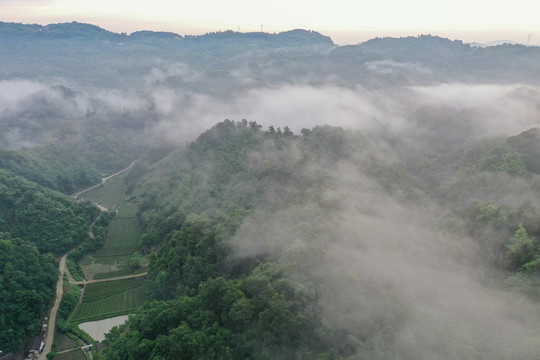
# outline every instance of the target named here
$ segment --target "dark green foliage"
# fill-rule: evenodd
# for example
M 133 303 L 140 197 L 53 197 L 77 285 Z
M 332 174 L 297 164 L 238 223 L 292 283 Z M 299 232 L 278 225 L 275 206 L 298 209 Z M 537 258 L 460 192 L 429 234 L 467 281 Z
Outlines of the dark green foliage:
M 80 281 L 84 280 L 84 272 L 81 267 L 79 263 L 73 260 L 73 259 L 70 252 L 66 260 L 66 264 L 67 268 L 74 279 Z
M 38 333 L 41 326 L 41 320 L 54 293 L 54 285 L 57 279 L 57 271 L 54 259 L 51 255 L 41 255 L 34 244 L 11 236 L 6 233 L 0 233 L 0 348 L 4 351 L 15 351 L 23 340 Z
M 511 244 L 509 244 L 507 251 L 507 255 L 513 269 L 521 269 L 525 266 L 526 272 L 531 272 L 530 265 L 527 266 L 527 264 L 532 262 L 537 252 L 534 244 L 532 240 L 528 235 L 526 229 L 524 228 L 522 223 L 520 223 L 519 228 L 516 232 Z
M 57 145 L 46 145 L 23 151 L 4 150 L 0 149 L 0 167 L 9 170 L 14 173 L 48 188 L 68 194 L 74 193 L 77 189 L 89 186 L 99 182 L 101 178 L 95 166 L 91 165 L 84 159 L 76 155 L 68 147 Z
M 20 237 L 27 241 L 34 243 L 40 252 L 50 252 L 59 255 L 64 253 L 87 238 L 88 227 L 96 211 L 92 205 L 85 203 L 77 203 L 68 197 L 52 191 L 0 169 L 0 231 L 10 232 L 14 236 Z
M 144 303 L 146 299 L 145 282 L 144 278 L 119 280 L 111 282 L 105 282 L 87 285 L 84 297 L 83 302 L 76 307 L 75 311 L 71 314 L 70 321 L 78 324 L 84 322 L 104 319 L 131 313 Z
M 525 175 L 531 172 L 536 173 L 540 173 L 540 128 L 534 128 L 529 130 L 525 131 L 518 135 L 510 137 L 501 144 L 493 147 L 490 151 L 479 163 L 480 170 L 503 171 L 515 176 Z
M 190 297 L 182 297 L 164 302 L 151 302 L 142 307 L 130 320 L 128 333 L 118 329 L 107 336 L 108 347 L 107 359 L 155 359 L 166 358 L 189 359 L 312 359 L 324 353 L 320 350 L 327 347 L 326 340 L 318 335 L 322 325 L 313 320 L 313 296 L 305 292 L 299 284 L 295 284 L 284 278 L 280 271 L 274 267 L 262 267 L 255 270 L 252 275 L 243 280 L 235 281 L 216 278 L 202 284 L 197 295 Z
M 157 161 L 146 161 L 131 178 L 134 190 L 143 192 L 138 214 L 145 231 L 140 243 L 147 249 L 160 248 L 150 255 L 148 286 L 150 298 L 159 300 L 145 304 L 125 326 L 108 336 L 110 359 L 161 359 L 165 358 L 208 359 L 301 359 L 394 358 L 400 348 L 394 341 L 397 334 L 408 331 L 408 307 L 388 284 L 359 278 L 323 266 L 325 253 L 337 236 L 362 237 L 333 228 L 342 206 L 332 190 L 337 181 L 332 175 L 344 161 L 352 169 L 359 168 L 366 177 L 361 179 L 383 197 L 391 194 L 394 200 L 414 205 L 432 201 L 448 211 L 441 218 L 440 231 L 448 235 L 449 244 L 455 238 L 473 239 L 474 260 L 482 259 L 500 271 L 518 270 L 523 274 L 533 274 L 540 268 L 535 240 L 539 233 L 538 225 L 540 217 L 533 206 L 506 202 L 503 194 L 494 190 L 516 178 L 529 187 L 531 169 L 520 171 L 528 162 L 528 146 L 516 147 L 516 139 L 496 139 L 459 147 L 448 144 L 428 153 L 410 147 L 387 133 L 374 141 L 362 134 L 346 133 L 342 129 L 325 126 L 302 130 L 302 136 L 272 128 L 264 132 L 256 123 L 226 121 L 207 131 L 185 149 L 170 154 Z M 336 291 L 346 292 L 336 297 L 335 314 L 323 313 L 323 299 L 331 299 Z M 370 313 L 368 304 L 375 301 L 389 311 L 375 315 Z M 465 345 L 452 348 L 459 354 L 469 353 Z M 515 232 L 520 222 L 531 231 L 524 236 L 521 227 Z M 395 150 L 403 151 L 406 155 L 385 156 Z M 370 211 L 369 204 L 356 204 Z M 459 324 L 452 331 L 462 331 Z
M 69 258 L 76 262 L 80 261 L 85 255 L 93 252 L 101 248 L 105 245 L 107 238 L 107 228 L 115 214 L 116 213 L 112 212 L 102 212 L 96 220 L 92 228 L 93 238 L 89 237 L 81 244 L 74 250 L 69 253 Z
M 40 326 L 40 321 L 53 295 L 57 271 L 52 255 L 39 255 L 46 253 L 63 254 L 87 239 L 89 226 L 96 213 L 95 207 L 86 203 L 78 203 L 66 196 L 14 175 L 8 171 L 0 169 L 0 231 L 7 232 L 24 240 L 6 238 L 12 242 L 11 251 L 4 255 L 5 262 L 0 270 L 0 274 L 4 275 L 4 288 L 0 298 L 1 315 L 0 322 L 5 317 L 5 322 L 1 324 L 0 348 L 13 350 L 29 335 L 35 335 Z M 21 310 L 25 315 L 18 314 Z
M 506 142 L 512 151 L 518 154 L 523 160 L 528 171 L 535 173 L 540 173 L 540 128 L 534 128 L 523 132 L 518 135 L 510 137 L 506 140 Z
M 152 274 L 156 274 L 154 280 L 150 282 L 150 289 L 155 298 L 162 299 L 184 294 L 184 292 L 191 293 L 196 289 L 200 283 L 208 279 L 219 275 L 224 270 L 225 258 L 227 254 L 223 231 L 218 219 L 211 220 L 204 215 L 199 216 L 191 214 L 180 229 L 171 233 L 168 241 L 160 250 L 151 266 Z
M 64 293 L 62 298 L 62 302 L 59 309 L 58 314 L 60 319 L 64 322 L 68 319 L 71 313 L 79 301 L 81 290 L 78 285 L 73 285 L 67 284 L 67 281 L 64 281 Z M 59 321 L 58 328 L 62 331 L 63 325 Z M 65 333 L 68 331 L 63 331 Z
M 306 200 L 306 192 L 316 194 L 316 189 L 327 180 L 322 169 L 311 169 L 314 173 L 306 174 L 295 172 L 312 153 L 328 164 L 346 154 L 343 130 L 326 127 L 317 128 L 300 138 L 289 130 L 264 132 L 256 123 L 224 121 L 202 135 L 181 154 L 172 154 L 162 162 L 176 162 L 169 170 L 180 171 L 181 176 L 170 174 L 147 195 L 140 207 L 147 232 L 142 241 L 144 245 L 161 244 L 159 251 L 151 256 L 148 285 L 150 295 L 156 299 L 177 299 L 164 302 L 150 303 L 133 318 L 137 325 L 130 324 L 128 333 L 117 332 L 110 339 L 109 358 L 161 358 L 264 359 L 277 358 L 290 359 L 335 358 L 336 352 L 321 334 L 331 331 L 322 326 L 317 315 L 318 310 L 312 290 L 288 278 L 286 271 L 276 264 L 259 265 L 255 262 L 229 259 L 231 237 L 237 229 L 243 217 L 252 212 L 264 194 L 264 187 L 279 183 L 285 191 L 275 202 L 302 203 Z M 312 182 L 302 191 L 293 190 L 300 183 Z M 157 188 L 175 195 L 164 198 Z M 282 157 L 282 163 L 276 163 Z

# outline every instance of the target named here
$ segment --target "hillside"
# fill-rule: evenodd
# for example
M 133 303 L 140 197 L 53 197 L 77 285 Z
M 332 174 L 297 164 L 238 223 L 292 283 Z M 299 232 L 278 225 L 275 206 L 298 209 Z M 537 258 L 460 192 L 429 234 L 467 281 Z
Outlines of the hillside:
M 182 35 L 166 32 L 139 31 L 132 34 L 117 34 L 89 24 L 73 23 L 42 25 L 30 25 L 0 22 L 0 33 L 4 40 L 0 46 L 0 55 L 5 61 L 0 73 L 0 80 L 32 76 L 43 80 L 58 77 L 67 77 L 81 84 L 114 88 L 140 85 L 143 76 L 162 61 L 189 65 L 197 68 L 199 84 L 181 83 L 194 89 L 217 87 L 214 92 L 224 94 L 224 82 L 233 87 L 247 85 L 234 76 L 237 72 L 248 72 L 251 78 L 277 83 L 298 81 L 327 82 L 332 74 L 332 81 L 347 87 L 360 80 L 374 86 L 379 82 L 408 84 L 421 82 L 460 81 L 517 82 L 537 84 L 540 53 L 539 48 L 508 44 L 483 48 L 429 35 L 398 38 L 377 38 L 353 46 L 336 46 L 329 37 L 313 31 L 295 30 L 274 34 L 258 32 L 242 33 L 229 30 L 201 35 Z
M 231 359 L 279 359 L 421 358 L 430 354 L 440 358 L 471 356 L 475 352 L 493 359 L 504 359 L 513 354 L 528 357 L 532 348 L 521 346 L 521 340 L 538 344 L 535 321 L 518 322 L 510 331 L 496 308 L 501 307 L 515 316 L 531 311 L 526 298 L 534 291 L 539 253 L 540 219 L 537 185 L 538 128 L 506 139 L 493 139 L 488 148 L 482 143 L 470 143 L 465 158 L 460 146 L 441 157 L 418 152 L 402 141 L 376 133 L 352 133 L 328 126 L 305 129 L 297 136 L 288 129 L 263 131 L 256 123 L 225 121 L 214 126 L 183 150 L 176 151 L 155 164 L 139 165 L 138 186 L 144 199 L 139 217 L 146 231 L 142 246 L 158 249 L 151 257 L 148 287 L 155 302 L 147 303 L 125 326 L 108 336 L 107 359 L 154 359 L 171 357 Z M 516 309 L 510 300 L 518 297 L 526 308 Z M 491 318 L 467 309 L 482 306 Z M 467 294 L 465 303 L 454 297 L 454 293 Z M 405 334 L 423 334 L 419 339 Z M 444 347 L 437 338 L 445 337 Z M 470 340 L 463 344 L 462 335 Z
M 57 278 L 56 264 L 53 255 L 63 254 L 87 239 L 89 225 L 95 216 L 96 210 L 91 204 L 76 203 L 68 197 L 27 180 L 4 169 L 0 169 L 0 307 L 2 309 L 0 319 L 0 349 L 5 352 L 14 351 L 30 336 L 34 336 L 41 328 L 41 321 L 53 296 Z
M 540 48 L 509 44 L 483 48 L 431 35 L 373 39 L 353 46 L 338 46 L 324 34 L 300 29 L 279 33 L 221 31 L 200 35 L 145 31 L 121 34 L 78 22 L 42 26 L 0 22 L 0 294 L 0 350 L 14 350 L 36 332 L 54 288 L 54 257 L 70 253 L 66 263 L 73 276 L 105 280 L 136 273 L 144 276 L 121 289 L 111 282 L 89 288 L 87 301 L 77 305 L 82 290 L 72 283 L 60 308 L 59 348 L 70 349 L 77 342 L 69 336 L 87 339 L 74 322 L 134 312 L 125 326 L 111 330 L 95 359 L 331 359 L 531 359 L 540 354 L 538 284 L 540 265 Z M 67 196 L 92 186 L 80 202 Z M 101 215 L 91 201 L 112 209 Z M 103 185 L 100 180 L 127 169 Z

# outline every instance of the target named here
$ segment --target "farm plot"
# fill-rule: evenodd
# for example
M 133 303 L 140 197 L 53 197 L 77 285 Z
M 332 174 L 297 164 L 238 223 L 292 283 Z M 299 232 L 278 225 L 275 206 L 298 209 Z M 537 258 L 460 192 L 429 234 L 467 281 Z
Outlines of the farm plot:
M 145 280 L 140 278 L 135 279 L 121 280 L 88 285 L 82 303 L 78 304 L 71 316 L 69 320 L 75 323 L 104 319 L 120 315 L 124 315 L 133 311 L 141 305 L 146 300 L 145 289 Z
M 57 353 L 56 357 L 54 358 L 57 360 L 85 360 L 87 359 L 82 350 L 78 349 L 76 349 L 71 351 L 63 353 Z
M 105 264 L 117 264 L 121 262 L 127 262 L 132 254 L 137 251 L 140 237 L 140 231 L 137 225 L 137 220 L 134 218 L 113 218 L 109 227 L 109 238 L 105 246 L 94 253 L 93 257 L 99 262 Z
M 138 252 L 138 244 L 141 236 L 141 232 L 136 219 L 133 214 L 137 211 L 137 205 L 121 205 L 118 209 L 118 213 L 111 222 L 108 228 L 109 237 L 105 246 L 94 253 L 84 258 L 81 262 L 87 276 L 95 279 L 127 275 L 131 273 L 130 266 L 131 259 L 134 253 Z
M 126 173 L 115 176 L 110 179 L 104 184 L 81 195 L 82 198 L 93 201 L 99 204 L 106 206 L 110 208 L 115 206 L 123 202 L 126 196 L 125 191 L 125 187 L 124 180 Z
M 56 352 L 61 351 L 77 348 L 82 346 L 82 343 L 79 343 L 66 335 L 56 330 L 54 338 L 54 341 L 56 345 L 55 350 Z
M 135 218 L 137 213 L 137 204 L 133 203 L 127 203 L 129 204 L 124 204 L 118 207 L 118 211 L 116 217 L 117 218 Z

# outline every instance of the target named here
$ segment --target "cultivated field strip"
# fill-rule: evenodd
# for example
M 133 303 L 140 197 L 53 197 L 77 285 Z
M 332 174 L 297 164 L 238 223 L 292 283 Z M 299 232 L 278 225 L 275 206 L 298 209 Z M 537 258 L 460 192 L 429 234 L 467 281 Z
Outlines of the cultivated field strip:
M 144 279 L 138 278 L 132 279 L 120 280 L 112 282 L 106 282 L 88 285 L 84 296 L 83 303 L 87 303 L 101 300 L 107 297 L 113 296 L 115 295 L 144 285 L 145 282 Z
M 108 180 L 105 184 L 94 189 L 80 196 L 88 200 L 95 201 L 95 202 L 108 207 L 113 207 L 123 202 L 126 196 L 125 193 L 125 186 L 123 181 L 126 174 L 122 174 Z
M 109 238 L 107 244 L 103 248 L 96 251 L 93 255 L 97 262 L 105 264 L 117 264 L 128 261 L 131 256 L 138 250 L 138 244 L 140 237 L 140 231 L 135 218 L 115 218 L 112 221 L 109 227 Z
M 118 212 L 116 216 L 116 218 L 135 218 L 137 213 L 137 206 L 138 205 L 129 203 L 129 204 L 120 205 L 118 208 Z
M 130 313 L 140 306 L 146 299 L 146 289 L 144 279 L 129 279 L 88 285 L 82 304 L 77 305 L 69 320 L 76 323 L 103 319 Z

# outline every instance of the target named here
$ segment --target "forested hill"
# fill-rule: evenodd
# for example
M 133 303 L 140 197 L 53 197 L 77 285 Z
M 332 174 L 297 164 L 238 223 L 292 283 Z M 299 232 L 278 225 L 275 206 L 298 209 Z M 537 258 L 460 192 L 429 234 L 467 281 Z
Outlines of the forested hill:
M 0 55 L 3 60 L 0 79 L 9 79 L 35 77 L 43 80 L 68 78 L 82 85 L 135 88 L 142 86 L 153 69 L 168 64 L 190 66 L 189 72 L 199 80 L 193 84 L 186 75 L 175 74 L 175 81 L 181 81 L 177 85 L 195 90 L 204 89 L 221 95 L 230 93 L 230 89 L 258 86 L 262 82 L 275 84 L 297 82 L 321 83 L 329 81 L 343 86 L 353 86 L 359 82 L 379 87 L 391 84 L 411 84 L 458 81 L 471 82 L 497 82 L 537 84 L 540 77 L 540 52 L 539 47 L 507 44 L 484 48 L 429 35 L 398 38 L 377 38 L 355 45 L 337 47 L 328 36 L 312 31 L 298 29 L 275 34 L 260 32 L 241 33 L 230 30 L 199 35 L 181 35 L 168 32 L 138 31 L 129 35 L 111 32 L 90 24 L 72 23 L 41 25 L 30 25 L 0 22 Z
M 286 45 L 291 46 L 314 45 L 327 46 L 335 45 L 330 38 L 313 31 L 308 31 L 299 29 L 273 34 L 261 32 L 252 32 L 244 33 L 229 31 L 207 33 L 203 35 L 190 35 L 184 36 L 170 32 L 150 31 L 137 31 L 131 34 L 110 32 L 95 25 L 75 22 L 44 25 L 0 22 L 0 34 L 4 40 L 15 39 L 64 40 L 68 39 L 83 40 L 96 40 L 126 42 L 135 42 L 143 40 L 183 40 L 202 43 L 216 41 L 227 43 L 248 43 L 252 45 L 258 45 L 271 44 L 275 46 Z
M 5 232 L 34 244 L 43 254 L 48 252 L 58 255 L 63 254 L 87 238 L 88 228 L 97 211 L 93 205 L 86 203 L 77 203 L 67 196 L 57 193 L 25 179 L 6 170 L 0 169 L 0 232 Z
M 538 193 L 538 129 L 532 129 L 507 139 L 493 138 L 428 153 L 382 127 L 361 133 L 328 126 L 318 126 L 295 135 L 288 128 L 263 130 L 256 122 L 226 120 L 207 131 L 187 147 L 158 160 L 149 156 L 140 161 L 130 178 L 134 191 L 143 198 L 138 216 L 146 232 L 141 244 L 146 251 L 152 252 L 148 284 L 150 299 L 125 326 L 107 336 L 107 359 L 207 358 L 212 359 L 394 359 L 443 358 L 502 359 L 533 356 L 540 344 L 538 318 L 529 300 L 535 298 L 535 279 L 539 270 L 540 200 Z
M 96 209 L 92 204 L 77 203 L 67 196 L 56 192 L 14 174 L 2 166 L 0 171 L 0 350 L 6 352 L 17 351 L 20 345 L 30 336 L 35 336 L 41 325 L 41 321 L 52 299 L 57 278 L 56 264 L 54 258 L 72 249 L 87 239 L 89 226 L 96 215 Z M 20 167 L 27 163 L 22 160 Z
M 15 238 L 6 233 L 0 232 L 0 348 L 4 353 L 17 350 L 23 341 L 39 332 L 42 319 L 54 294 L 54 290 L 57 279 L 57 270 L 53 255 L 47 254 L 40 254 L 35 245 L 19 238 Z
M 22 151 L 8 150 L 0 149 L 0 168 L 8 170 L 27 179 L 35 182 L 45 187 L 62 192 L 66 194 L 73 194 L 79 189 L 99 183 L 101 179 L 100 174 L 96 167 L 83 158 L 73 153 L 72 149 L 62 146 L 49 144 Z

